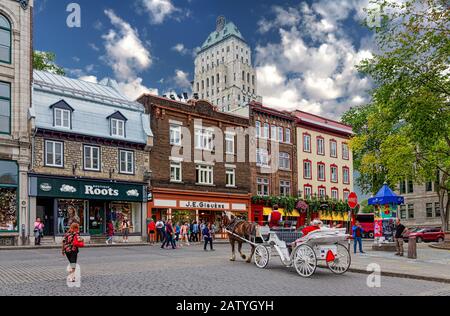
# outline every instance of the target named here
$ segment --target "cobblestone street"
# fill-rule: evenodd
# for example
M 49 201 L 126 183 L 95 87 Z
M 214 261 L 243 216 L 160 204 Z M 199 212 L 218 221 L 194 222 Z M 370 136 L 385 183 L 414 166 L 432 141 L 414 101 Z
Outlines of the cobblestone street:
M 423 281 L 383 277 L 381 288 L 372 289 L 366 286 L 367 275 L 351 273 L 337 277 L 326 270 L 319 269 L 312 279 L 303 279 L 292 269 L 283 268 L 277 258 L 273 258 L 268 270 L 260 270 L 254 265 L 238 261 L 234 263 L 229 261 L 229 245 L 216 245 L 217 252 L 206 252 L 198 245 L 173 251 L 161 249 L 157 247 L 95 248 L 81 250 L 79 262 L 82 270 L 82 284 L 80 289 L 69 289 L 65 283 L 67 260 L 56 250 L 0 251 L 0 295 L 171 295 L 176 296 L 217 295 L 233 296 L 260 295 L 387 295 L 450 295 L 450 285 Z

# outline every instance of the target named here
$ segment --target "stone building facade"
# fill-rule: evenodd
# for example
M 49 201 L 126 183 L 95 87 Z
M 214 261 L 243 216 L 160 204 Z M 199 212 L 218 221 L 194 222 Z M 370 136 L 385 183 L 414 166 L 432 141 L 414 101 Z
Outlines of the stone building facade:
M 215 223 L 219 228 L 221 212 L 230 211 L 248 218 L 250 210 L 250 166 L 248 160 L 248 135 L 246 131 L 249 126 L 249 120 L 244 118 L 220 112 L 218 108 L 206 101 L 191 100 L 187 104 L 151 95 L 144 95 L 138 101 L 144 105 L 152 119 L 151 123 L 154 133 L 155 144 L 152 151 L 150 164 L 158 167 L 153 168 L 152 181 L 153 200 L 149 202 L 148 216 L 157 219 L 163 218 L 167 219 L 172 218 L 177 221 L 205 221 Z
M 151 171 L 149 154 L 153 144 L 153 135 L 150 126 L 150 118 L 139 103 L 130 101 L 121 95 L 114 81 L 106 80 L 98 84 L 91 83 L 52 74 L 47 72 L 35 71 L 33 85 L 32 130 L 32 165 L 29 175 L 30 190 L 31 218 L 40 218 L 44 224 L 44 236 L 59 242 L 67 229 L 74 221 L 80 224 L 82 234 L 88 242 L 105 234 L 107 222 L 111 222 L 115 227 L 118 239 L 122 233 L 121 225 L 126 218 L 130 223 L 130 240 L 141 241 L 146 235 L 147 198 L 149 193 Z M 33 221 L 29 223 L 32 232 Z
M 30 162 L 30 140 L 28 120 L 28 112 L 31 103 L 32 55 L 33 0 L 21 3 L 15 0 L 1 0 L 0 5 L 0 245 L 20 245 L 26 242 L 27 229 L 22 225 L 28 221 L 28 208 L 27 173 Z

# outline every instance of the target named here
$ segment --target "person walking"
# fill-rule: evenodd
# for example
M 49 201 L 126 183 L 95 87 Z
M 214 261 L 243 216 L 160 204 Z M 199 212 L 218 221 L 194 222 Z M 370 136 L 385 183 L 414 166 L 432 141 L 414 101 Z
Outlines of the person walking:
M 199 242 L 199 226 L 196 221 L 194 221 L 192 230 L 193 236 L 193 242 Z
M 400 219 L 397 219 L 396 221 L 396 225 L 395 240 L 397 253 L 394 255 L 402 257 L 404 256 L 404 234 L 409 230 L 402 224 Z
M 165 226 L 163 221 L 161 220 L 159 220 L 156 222 L 157 238 L 156 242 L 163 242 L 165 240 L 164 231 L 164 226 Z
M 357 245 L 359 245 L 359 250 L 362 255 L 364 253 L 363 248 L 362 242 L 362 238 L 364 231 L 359 221 L 357 221 L 353 227 L 352 231 L 353 231 L 354 247 L 354 251 L 355 255 L 357 252 Z
M 211 235 L 214 242 L 216 236 L 215 235 L 217 231 L 216 225 L 213 223 L 211 225 Z
M 178 244 L 180 240 L 181 228 L 180 223 L 178 222 L 175 227 L 175 240 L 176 244 Z
M 127 217 L 125 216 L 121 224 L 121 229 L 123 236 L 123 243 L 128 243 L 129 234 L 130 230 L 130 223 Z
M 189 237 L 189 241 L 192 242 L 193 242 L 194 238 L 193 228 L 194 226 L 194 221 L 191 221 L 190 225 L 189 226 L 189 233 L 190 231 Z
M 68 282 L 76 282 L 76 275 L 75 275 L 78 257 L 79 249 L 80 248 L 84 247 L 84 241 L 79 235 L 79 223 L 73 223 L 70 227 L 69 231 L 64 235 L 62 246 L 62 255 L 67 257 L 70 265 L 69 274 L 67 278 Z
M 169 246 L 169 243 L 172 247 L 172 249 L 176 249 L 176 247 L 174 239 L 174 231 L 171 220 L 168 220 L 166 224 L 165 240 L 164 240 L 162 244 L 161 249 L 163 249 Z
M 182 241 L 183 243 L 184 241 L 185 245 L 190 246 L 188 234 L 189 228 L 189 224 L 187 223 L 183 223 L 185 224 L 181 226 L 181 239 L 180 246 Z
M 42 219 L 38 217 L 35 222 L 34 225 L 35 247 L 36 246 L 40 246 L 41 244 L 41 240 L 43 236 L 44 225 L 41 220 Z
M 148 225 L 148 230 L 149 242 L 150 244 L 154 244 L 155 243 L 156 233 L 156 225 L 153 219 L 151 219 L 149 224 Z
M 106 244 L 114 244 L 113 239 L 115 231 L 114 226 L 111 220 L 108 220 L 107 224 L 107 228 L 106 229 L 107 235 Z
M 202 233 L 204 240 L 204 251 L 207 251 L 207 246 L 209 242 L 210 245 L 210 250 L 213 251 L 214 251 L 213 246 L 213 239 L 211 233 L 211 224 L 206 224 L 208 225 L 204 225 L 204 227 Z

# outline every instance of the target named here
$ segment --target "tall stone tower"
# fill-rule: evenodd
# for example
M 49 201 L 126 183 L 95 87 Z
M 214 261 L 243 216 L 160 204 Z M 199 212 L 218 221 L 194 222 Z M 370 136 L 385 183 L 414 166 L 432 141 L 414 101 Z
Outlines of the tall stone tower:
M 195 59 L 195 77 L 193 85 L 193 92 L 198 94 L 199 98 L 207 100 L 219 108 L 222 112 L 234 112 L 240 114 L 244 114 L 246 106 L 250 101 L 262 101 L 257 92 L 257 83 L 256 72 L 252 65 L 252 54 L 251 49 L 234 23 L 225 21 L 227 20 L 221 15 L 217 20 L 216 30 L 210 34 L 202 46 Z

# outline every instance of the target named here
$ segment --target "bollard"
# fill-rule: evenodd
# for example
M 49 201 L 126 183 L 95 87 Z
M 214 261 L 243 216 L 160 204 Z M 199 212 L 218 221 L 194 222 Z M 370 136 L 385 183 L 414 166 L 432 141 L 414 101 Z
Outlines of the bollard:
M 408 258 L 411 259 L 417 259 L 417 241 L 415 237 L 411 237 L 410 239 L 409 237 L 408 248 Z

